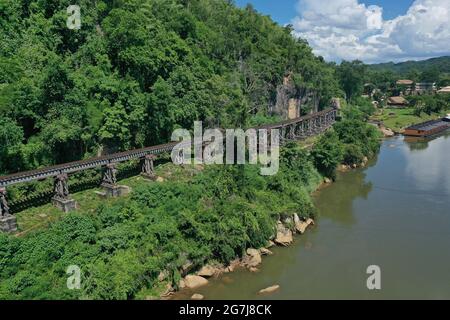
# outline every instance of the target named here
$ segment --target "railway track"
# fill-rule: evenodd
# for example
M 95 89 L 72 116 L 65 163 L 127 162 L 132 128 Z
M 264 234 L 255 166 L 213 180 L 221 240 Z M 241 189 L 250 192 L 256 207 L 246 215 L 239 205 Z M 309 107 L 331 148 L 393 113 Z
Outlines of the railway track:
M 148 155 L 157 155 L 166 152 L 170 152 L 178 142 L 170 142 L 164 144 L 126 151 L 98 157 L 51 166 L 39 169 L 15 173 L 10 175 L 0 176 L 0 187 L 5 187 L 16 184 L 34 181 L 56 176 L 63 173 L 68 174 L 105 166 L 112 163 L 118 163 L 128 161 L 134 159 L 141 159 Z M 334 122 L 337 111 L 333 107 L 325 110 L 299 118 L 284 121 L 274 124 L 265 125 L 254 128 L 257 129 L 280 129 L 282 140 L 289 140 L 289 137 L 293 139 L 296 137 L 295 132 L 299 124 L 308 124 L 308 137 L 319 133 L 330 125 L 330 121 Z M 324 123 L 314 124 L 317 119 Z

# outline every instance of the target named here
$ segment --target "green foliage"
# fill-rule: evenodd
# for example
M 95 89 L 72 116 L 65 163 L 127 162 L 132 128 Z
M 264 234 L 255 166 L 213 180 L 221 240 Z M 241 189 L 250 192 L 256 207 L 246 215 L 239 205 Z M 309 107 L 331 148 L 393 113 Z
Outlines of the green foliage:
M 343 111 L 346 119 L 356 119 L 367 120 L 375 111 L 375 107 L 369 99 L 360 96 L 352 99 L 349 104 L 345 107 Z
M 345 120 L 337 123 L 334 127 L 335 132 L 337 133 L 339 140 L 343 143 L 347 145 L 351 145 L 358 146 L 361 151 L 363 156 L 372 157 L 378 151 L 379 145 L 379 133 L 377 129 L 373 126 L 367 124 L 359 120 Z M 355 147 L 352 149 L 356 151 Z
M 433 113 L 439 113 L 446 110 L 450 109 L 450 94 L 440 94 L 436 95 L 429 95 L 413 96 L 409 96 L 408 99 L 410 105 L 414 107 L 414 115 L 419 116 L 423 112 L 429 115 Z
M 337 73 L 342 88 L 345 93 L 347 101 L 351 100 L 351 99 L 361 95 L 363 93 L 365 77 L 366 67 L 360 60 L 356 60 L 351 62 L 343 61 L 337 68 Z
M 313 55 L 306 41 L 292 37 L 292 27 L 280 27 L 269 18 L 258 14 L 251 6 L 239 10 L 231 1 L 191 0 L 78 1 L 83 10 L 81 30 L 71 31 L 65 27 L 65 11 L 69 1 L 8 0 L 1 3 L 0 60 L 0 173 L 32 168 L 77 159 L 96 154 L 99 148 L 113 151 L 166 142 L 175 127 L 191 128 L 194 120 L 204 120 L 207 126 L 244 127 L 272 121 L 268 107 L 276 102 L 277 88 L 287 74 L 292 74 L 296 89 L 313 91 L 322 107 L 328 105 L 330 98 L 341 94 L 334 66 Z M 189 181 L 141 184 L 126 199 L 105 203 L 92 210 L 68 215 L 44 229 L 19 238 L 0 234 L 0 299 L 129 299 L 139 297 L 148 289 L 159 285 L 157 278 L 161 271 L 168 270 L 170 282 L 177 286 L 182 267 L 189 261 L 196 269 L 208 259 L 225 263 L 243 254 L 247 247 L 262 247 L 274 233 L 275 222 L 282 216 L 295 212 L 304 217 L 313 216 L 315 211 L 310 194 L 322 181 L 321 174 L 333 177 L 336 167 L 343 159 L 354 160 L 375 151 L 376 134 L 361 121 L 353 119 L 344 121 L 321 137 L 310 153 L 291 144 L 282 149 L 279 174 L 272 176 L 260 176 L 258 166 L 209 166 Z M 364 67 L 358 62 L 342 63 L 337 72 L 348 98 L 357 103 L 361 114 L 369 113 L 366 102 L 356 99 L 362 91 L 362 74 Z M 66 268 L 77 264 L 82 270 L 82 290 L 68 290 Z M 51 181 L 11 189 L 12 198 L 51 189 Z M 76 177 L 81 180 L 98 179 L 98 172 L 88 172 Z
M 260 15 L 251 6 L 241 10 L 230 1 L 194 0 L 187 2 L 180 0 L 80 1 L 82 24 L 80 30 L 69 30 L 66 25 L 68 1 L 10 0 L 1 3 L 0 58 L 0 159 L 0 173 L 6 173 L 75 160 L 96 154 L 99 149 L 110 152 L 163 143 L 169 140 L 173 129 L 180 127 L 191 129 L 195 120 L 203 120 L 208 127 L 241 127 L 265 122 L 270 119 L 269 109 L 276 103 L 277 88 L 287 73 L 293 74 L 298 90 L 313 89 L 321 107 L 329 106 L 329 99 L 339 93 L 334 68 L 315 56 L 305 41 L 294 38 L 290 27 L 280 27 L 268 17 Z
M 142 292 L 160 284 L 156 278 L 163 269 L 169 272 L 169 280 L 177 284 L 180 277 L 181 267 L 189 260 L 197 268 L 210 259 L 225 263 L 242 255 L 246 248 L 264 246 L 275 231 L 275 222 L 281 216 L 295 212 L 304 217 L 314 216 L 315 210 L 309 194 L 321 183 L 322 178 L 315 168 L 308 153 L 293 143 L 281 149 L 280 172 L 274 176 L 260 176 L 258 166 L 249 165 L 233 166 L 208 166 L 188 182 L 168 181 L 164 183 L 149 183 L 137 185 L 130 197 L 100 204 L 93 212 L 72 213 L 48 228 L 20 238 L 0 234 L 0 298 L 29 299 L 127 299 L 141 297 Z M 78 265 L 82 271 L 82 290 L 67 290 L 66 285 L 67 276 L 66 270 L 69 265 Z
M 442 56 L 444 57 L 433 58 L 425 60 L 417 61 L 409 61 L 397 63 L 392 62 L 369 65 L 369 68 L 375 70 L 389 70 L 394 72 L 398 74 L 409 75 L 408 79 L 415 81 L 419 81 L 420 73 L 430 69 L 437 69 L 445 73 L 450 73 L 450 56 Z M 418 75 L 415 78 L 414 74 Z
M 351 117 L 336 123 L 333 131 L 329 131 L 322 136 L 314 146 L 311 152 L 315 165 L 322 174 L 328 177 L 334 178 L 337 165 L 342 162 L 350 165 L 354 164 L 359 165 L 365 157 L 369 158 L 375 155 L 379 148 L 380 142 L 380 135 L 377 129 L 356 117 Z
M 338 165 L 342 161 L 343 157 L 343 147 L 336 132 L 332 131 L 328 131 L 322 136 L 314 146 L 311 152 L 315 165 L 318 169 L 320 173 L 327 177 L 335 179 L 335 172 Z
M 359 145 L 351 144 L 347 144 L 349 145 L 344 145 L 343 154 L 343 162 L 348 165 L 357 164 L 362 162 L 364 157 L 364 155 L 362 149 Z
M 17 169 L 17 160 L 20 159 L 20 146 L 24 137 L 24 134 L 22 128 L 18 126 L 13 122 L 9 119 L 3 118 L 0 117 L 0 174 L 2 173 L 2 169 L 5 170 L 13 170 Z

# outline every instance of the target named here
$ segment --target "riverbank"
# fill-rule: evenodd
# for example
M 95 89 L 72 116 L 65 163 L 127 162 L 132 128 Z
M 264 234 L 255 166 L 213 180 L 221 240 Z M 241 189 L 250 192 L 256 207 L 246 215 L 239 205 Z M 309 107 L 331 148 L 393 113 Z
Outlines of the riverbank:
M 293 143 L 286 144 L 280 151 L 280 170 L 275 176 L 260 176 L 258 165 L 220 166 L 176 166 L 169 163 L 157 168 L 157 174 L 163 177 L 156 182 L 149 182 L 137 176 L 120 182 L 130 187 L 132 192 L 123 198 L 100 200 L 92 190 L 73 195 L 80 204 L 79 211 L 61 215 L 19 237 L 1 234 L 0 299 L 139 299 L 156 298 L 171 289 L 177 290 L 192 276 L 206 265 L 219 264 L 229 267 L 238 257 L 252 264 L 257 257 L 254 250 L 249 249 L 266 247 L 270 239 L 289 244 L 293 228 L 303 228 L 316 214 L 310 194 L 323 182 L 323 176 L 333 172 L 342 160 L 358 159 L 378 148 L 378 135 L 364 123 L 353 120 L 336 124 L 332 130 L 321 136 L 309 151 Z M 82 273 L 81 290 L 69 290 L 67 286 L 66 267 L 77 265 Z M 35 219 L 49 219 L 54 209 L 45 205 L 19 214 L 19 222 L 32 212 Z
M 286 217 L 283 221 L 278 220 L 276 224 L 276 234 L 272 239 L 268 241 L 267 245 L 258 249 L 252 248 L 248 248 L 243 256 L 232 261 L 228 266 L 218 263 L 207 264 L 202 267 L 196 273 L 187 275 L 181 280 L 178 286 L 178 293 L 170 284 L 166 284 L 164 290 L 159 297 L 162 299 L 182 299 L 201 300 L 206 297 L 196 292 L 196 290 L 208 284 L 211 279 L 217 279 L 235 271 L 240 271 L 244 269 L 248 272 L 255 273 L 259 272 L 264 258 L 274 254 L 271 250 L 274 246 L 283 247 L 289 247 L 295 240 L 295 235 L 303 235 L 310 227 L 314 226 L 314 220 L 310 218 L 305 220 L 300 218 L 295 212 L 292 216 Z M 279 289 L 279 285 L 273 284 L 272 286 L 260 289 L 259 294 L 266 295 L 274 292 Z M 159 278 L 164 279 L 166 273 L 160 273 Z M 147 297 L 147 299 L 153 300 L 155 297 Z
M 377 123 L 381 123 L 387 130 L 391 130 L 395 134 L 401 134 L 406 127 L 417 124 L 427 121 L 441 118 L 450 112 L 450 109 L 437 114 L 433 114 L 429 115 L 422 113 L 420 117 L 414 114 L 414 108 L 385 108 L 383 109 L 379 109 L 375 114 L 370 117 L 370 120 Z M 390 132 L 383 132 L 385 135 L 390 136 Z
M 194 290 L 208 300 L 227 299 L 235 300 L 272 299 L 279 300 L 342 299 L 448 299 L 450 295 L 449 287 L 445 281 L 450 265 L 450 253 L 447 249 L 449 238 L 450 219 L 448 212 L 450 193 L 449 181 L 443 172 L 447 171 L 449 160 L 448 148 L 450 142 L 449 133 L 419 141 L 411 142 L 399 135 L 385 140 L 377 157 L 370 160 L 366 167 L 339 173 L 335 182 L 315 193 L 313 198 L 317 211 L 314 227 L 301 236 L 296 237 L 292 246 L 271 248 L 273 255 L 264 257 L 259 272 L 252 273 L 243 268 L 210 280 L 208 285 Z M 366 285 L 369 275 L 366 271 L 369 265 L 378 265 L 381 270 L 381 290 L 368 290 Z M 278 284 L 280 289 L 269 295 L 259 295 L 259 290 Z M 425 159 L 433 162 L 433 170 L 423 164 Z M 190 294 L 175 298 L 190 299 Z M 433 230 L 424 227 L 425 223 L 433 226 Z
M 162 288 L 159 299 L 203 300 L 209 298 L 198 292 L 198 289 L 208 285 L 211 280 L 218 281 L 222 279 L 226 286 L 227 275 L 237 271 L 241 272 L 258 273 L 263 265 L 265 258 L 269 257 L 273 255 L 272 248 L 277 247 L 281 249 L 291 246 L 296 240 L 316 225 L 315 221 L 311 218 L 300 218 L 297 213 L 293 213 L 284 217 L 276 222 L 276 231 L 273 237 L 268 240 L 267 245 L 257 249 L 253 248 L 248 248 L 243 256 L 232 261 L 228 266 L 218 263 L 212 262 L 201 267 L 200 270 L 181 279 L 177 289 L 167 282 Z M 338 172 L 343 174 L 352 170 L 365 168 L 368 164 L 370 159 L 365 156 L 361 163 L 349 165 L 342 163 L 337 168 Z M 276 292 L 280 289 L 280 285 L 275 283 L 267 287 L 260 288 L 257 294 L 260 296 L 268 296 Z M 325 188 L 329 187 L 333 184 L 333 180 L 325 177 L 322 181 L 310 195 L 316 194 Z M 164 272 L 159 275 L 159 279 L 164 279 L 168 272 Z M 155 297 L 150 296 L 145 299 L 153 300 Z

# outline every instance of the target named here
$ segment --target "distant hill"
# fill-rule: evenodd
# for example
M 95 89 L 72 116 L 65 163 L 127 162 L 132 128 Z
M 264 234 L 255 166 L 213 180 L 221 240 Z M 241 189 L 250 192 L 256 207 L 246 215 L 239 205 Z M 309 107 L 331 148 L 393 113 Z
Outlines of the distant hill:
M 450 56 L 442 56 L 444 57 L 432 58 L 427 60 L 417 61 L 409 61 L 398 63 L 390 62 L 386 63 L 374 64 L 369 65 L 369 68 L 376 70 L 388 70 L 392 71 L 396 73 L 403 74 L 407 73 L 412 70 L 417 70 L 418 72 L 422 72 L 431 68 L 437 68 L 440 73 L 450 73 Z

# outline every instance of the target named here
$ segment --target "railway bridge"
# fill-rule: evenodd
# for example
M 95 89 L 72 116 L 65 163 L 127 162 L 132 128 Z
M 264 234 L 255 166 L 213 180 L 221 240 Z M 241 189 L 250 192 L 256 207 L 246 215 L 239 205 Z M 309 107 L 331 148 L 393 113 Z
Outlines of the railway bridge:
M 142 160 L 142 176 L 151 180 L 155 179 L 154 166 L 154 161 L 160 153 L 171 152 L 178 142 L 171 142 L 164 144 L 147 147 L 68 163 L 61 164 L 39 169 L 0 176 L 0 231 L 9 232 L 17 230 L 16 218 L 12 213 L 8 204 L 7 187 L 17 184 L 50 178 L 54 178 L 54 194 L 51 201 L 57 207 L 66 212 L 76 209 L 76 202 L 71 198 L 68 185 L 70 174 L 100 167 L 104 168 L 101 186 L 104 191 L 103 195 L 107 197 L 119 196 L 124 192 L 123 187 L 117 184 L 116 170 L 116 164 L 132 160 Z M 324 132 L 334 124 L 337 114 L 337 108 L 331 108 L 305 116 L 272 124 L 260 126 L 254 129 L 280 129 L 281 144 L 294 140 L 301 140 Z

